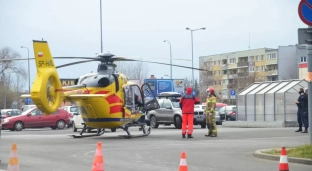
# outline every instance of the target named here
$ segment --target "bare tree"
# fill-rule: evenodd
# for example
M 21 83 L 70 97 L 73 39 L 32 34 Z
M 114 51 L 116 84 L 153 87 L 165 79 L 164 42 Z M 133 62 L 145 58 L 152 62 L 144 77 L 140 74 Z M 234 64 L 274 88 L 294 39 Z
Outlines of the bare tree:
M 295 79 L 299 79 L 299 73 L 298 68 L 293 67 L 289 67 L 287 70 L 283 70 L 281 74 L 280 72 L 280 79 L 283 80 Z
M 129 78 L 127 79 L 135 79 L 140 80 L 141 84 L 143 81 L 143 80 L 147 78 L 149 74 L 150 69 L 147 63 L 139 61 L 135 61 L 137 62 L 116 62 L 117 68 L 116 66 L 116 70 L 124 74 Z
M 237 92 L 239 92 L 243 90 L 245 88 L 257 81 L 258 78 L 260 78 L 260 75 L 256 72 L 249 72 L 237 74 L 234 75 L 233 73 L 233 79 L 229 81 L 228 87 L 229 89 L 233 89 Z
M 24 84 L 21 80 L 26 80 L 27 75 L 26 70 L 19 65 L 19 62 L 10 60 L 13 59 L 19 58 L 22 56 L 21 55 L 10 48 L 9 47 L 5 47 L 1 49 L 0 50 L 0 60 L 2 60 L 0 63 L 1 89 L 1 93 L 2 97 L 1 100 L 1 104 L 3 104 L 2 108 L 4 108 L 8 107 L 12 103 L 14 99 L 12 97 L 12 91 L 14 91 L 14 87 L 13 89 L 11 85 L 12 83 L 12 76 L 19 76 L 21 81 L 19 84 L 22 86 Z M 8 59 L 7 60 L 7 61 L 4 60 Z

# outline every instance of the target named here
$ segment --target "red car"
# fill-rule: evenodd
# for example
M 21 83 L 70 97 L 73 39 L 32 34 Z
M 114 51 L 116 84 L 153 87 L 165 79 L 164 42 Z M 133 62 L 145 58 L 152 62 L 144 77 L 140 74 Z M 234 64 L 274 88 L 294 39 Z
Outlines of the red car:
M 40 111 L 40 110 L 36 108 L 33 108 L 28 110 L 17 116 L 9 117 L 2 120 L 2 129 L 8 129 L 12 131 L 20 131 L 25 128 L 38 128 L 49 127 L 52 129 L 64 129 L 69 123 L 69 113 L 66 111 L 62 109 L 57 109 L 57 111 L 52 114 L 48 116 L 44 115 L 44 113 Z

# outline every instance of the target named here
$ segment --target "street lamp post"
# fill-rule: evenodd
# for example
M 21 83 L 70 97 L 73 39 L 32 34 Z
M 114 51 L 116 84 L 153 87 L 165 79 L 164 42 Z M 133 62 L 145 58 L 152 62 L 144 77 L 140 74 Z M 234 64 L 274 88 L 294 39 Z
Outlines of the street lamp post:
M 100 27 L 101 31 L 100 29 L 101 35 L 101 53 L 103 53 L 103 49 L 102 38 L 102 0 L 100 0 Z
M 197 29 L 191 30 L 193 29 L 186 28 L 186 30 L 190 30 L 191 32 L 191 37 L 192 51 L 192 81 L 193 87 L 195 85 L 194 80 L 194 75 L 193 64 L 194 66 L 193 61 L 193 31 L 201 30 L 205 30 L 207 28 L 204 27 L 202 28 Z
M 164 42 L 168 42 L 170 46 L 170 77 L 172 80 L 172 53 L 171 44 L 168 40 L 164 40 Z
M 30 71 L 29 58 L 29 49 L 27 47 L 21 46 L 21 48 L 26 48 L 28 51 L 28 77 L 29 87 L 28 90 L 30 94 Z

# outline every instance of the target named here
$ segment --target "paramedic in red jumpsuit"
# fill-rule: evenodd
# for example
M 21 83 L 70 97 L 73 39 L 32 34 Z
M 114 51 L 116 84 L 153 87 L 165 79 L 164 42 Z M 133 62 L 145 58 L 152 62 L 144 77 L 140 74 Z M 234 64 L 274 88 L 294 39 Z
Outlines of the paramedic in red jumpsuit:
M 198 98 L 192 94 L 192 88 L 190 87 L 189 86 L 186 90 L 186 94 L 181 97 L 180 100 L 180 107 L 182 110 L 182 138 L 185 138 L 187 132 L 188 136 L 188 138 L 194 138 L 192 137 L 193 129 L 194 111 L 194 106 L 195 104 L 199 104 L 200 102 Z M 189 128 L 186 128 L 187 127 Z

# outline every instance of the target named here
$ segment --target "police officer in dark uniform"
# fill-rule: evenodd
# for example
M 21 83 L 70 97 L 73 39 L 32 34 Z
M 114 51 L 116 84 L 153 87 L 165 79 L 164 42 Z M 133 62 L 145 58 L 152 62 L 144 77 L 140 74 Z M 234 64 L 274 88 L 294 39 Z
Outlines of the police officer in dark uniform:
M 303 124 L 305 128 L 305 130 L 301 132 L 304 133 L 308 133 L 309 122 L 308 119 L 308 89 L 305 89 L 305 92 L 300 97 L 298 100 L 299 103 L 298 104 L 302 107 L 301 112 L 301 119 Z
M 301 132 L 302 130 L 302 112 L 303 108 L 302 104 L 299 103 L 299 101 L 302 97 L 303 99 L 304 92 L 303 88 L 300 88 L 298 94 L 299 92 L 299 96 L 300 95 L 298 99 L 295 103 L 296 103 L 298 108 L 297 115 L 297 120 L 299 125 L 299 129 L 296 131 L 294 132 Z

